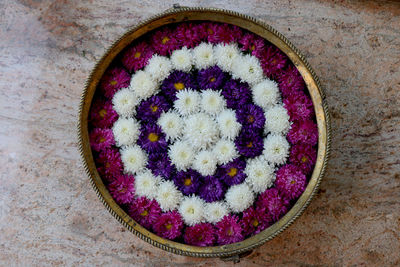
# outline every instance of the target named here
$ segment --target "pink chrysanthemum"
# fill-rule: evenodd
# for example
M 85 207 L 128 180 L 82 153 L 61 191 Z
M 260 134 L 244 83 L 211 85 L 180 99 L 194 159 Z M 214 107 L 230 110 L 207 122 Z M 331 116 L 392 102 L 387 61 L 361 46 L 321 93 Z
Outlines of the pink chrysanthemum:
M 290 65 L 285 71 L 280 73 L 278 77 L 279 87 L 280 90 L 283 97 L 287 97 L 292 94 L 303 90 L 305 86 L 304 80 L 303 79 L 297 68 L 292 65 Z
M 276 187 L 283 196 L 291 200 L 298 198 L 304 191 L 307 182 L 306 177 L 298 167 L 292 164 L 288 164 L 281 167 L 276 173 L 276 179 L 275 183 Z
M 123 169 L 122 167 L 122 163 L 119 151 L 115 149 L 110 148 L 112 149 L 107 149 L 101 152 L 96 160 L 98 167 L 97 169 L 101 177 L 105 179 L 106 181 L 111 182 L 116 179 L 116 177 L 122 174 Z
M 275 46 L 267 45 L 262 49 L 256 50 L 255 49 L 256 54 L 255 56 L 260 60 L 261 66 L 263 70 L 265 75 L 271 78 L 276 78 L 282 71 L 286 65 L 287 61 L 287 57 L 277 48 Z
M 118 115 L 115 110 L 114 110 L 111 102 L 109 101 L 104 101 L 100 99 L 96 99 L 92 104 L 91 110 L 90 113 L 90 122 L 94 128 L 108 128 L 112 127 L 113 123 L 118 119 Z
M 201 26 L 203 27 L 203 32 L 202 30 L 203 35 L 206 34 L 208 42 L 213 44 L 222 43 L 228 44 L 232 42 L 234 42 L 238 40 L 242 34 L 240 28 L 232 26 L 227 24 L 209 23 L 205 23 Z
M 290 143 L 294 144 L 301 143 L 308 144 L 314 146 L 317 144 L 318 140 L 318 130 L 317 126 L 313 121 L 309 120 L 304 120 L 306 121 L 300 121 L 296 122 L 292 125 L 290 130 L 287 135 L 287 138 Z
M 114 95 L 119 89 L 128 87 L 130 85 L 130 81 L 131 77 L 127 71 L 120 67 L 113 67 L 115 68 L 108 69 L 104 74 L 100 82 L 100 88 L 102 92 L 107 98 L 111 99 Z
M 310 119 L 313 117 L 314 113 L 313 104 L 310 98 L 306 95 L 305 95 L 303 91 L 299 91 L 290 95 L 286 98 L 283 101 L 284 105 L 288 112 L 291 121 L 297 121 Z
M 264 40 L 260 37 L 256 35 L 250 33 L 246 33 L 238 42 L 242 45 L 241 50 L 250 52 L 254 56 L 262 54 L 263 50 L 264 50 L 265 44 Z
M 272 189 L 268 189 L 261 194 L 260 195 L 256 204 L 256 210 L 261 219 L 264 223 L 271 224 L 276 221 L 280 219 L 283 215 L 287 213 L 287 209 L 289 204 L 288 200 L 280 195 L 278 189 L 274 188 L 270 188 Z
M 152 226 L 157 220 L 161 214 L 161 209 L 159 205 L 156 200 L 150 200 L 145 197 L 141 197 L 134 200 L 129 207 L 129 215 L 142 226 L 148 229 L 150 229 Z
M 133 201 L 135 192 L 134 185 L 134 177 L 129 175 L 120 175 L 116 177 L 116 178 L 112 183 L 108 185 L 108 188 L 110 193 L 114 199 L 118 204 L 127 204 Z
M 181 47 L 193 48 L 199 44 L 201 40 L 201 38 L 199 30 L 200 29 L 198 26 L 191 23 L 183 23 L 179 25 L 178 25 L 176 29 L 176 37 Z
M 179 48 L 179 44 L 176 37 L 174 32 L 169 28 L 166 27 L 162 29 L 157 31 L 153 34 L 153 35 L 151 39 L 151 43 L 155 52 L 156 53 L 162 56 L 170 55 L 173 51 Z
M 249 207 L 247 210 L 243 211 L 243 216 L 240 222 L 242 226 L 244 236 L 247 236 L 258 233 L 265 229 L 269 225 L 267 221 L 262 220 L 261 216 L 260 215 L 260 211 L 257 210 L 253 207 Z
M 195 225 L 191 227 L 187 227 L 185 231 L 184 238 L 185 243 L 191 245 L 204 247 L 205 246 L 209 246 L 213 245 L 215 238 L 215 231 L 212 225 L 208 223 L 201 223 Z
M 147 65 L 148 61 L 152 56 L 154 52 L 153 51 L 150 45 L 149 46 L 146 42 L 142 42 L 134 46 L 130 47 L 123 53 L 122 58 L 122 63 L 126 69 L 130 72 L 135 71 L 141 69 Z
M 238 217 L 235 215 L 227 215 L 220 221 L 216 224 L 216 228 L 217 230 L 216 232 L 218 240 L 218 244 L 221 245 L 233 243 L 243 240 L 242 229 L 240 224 L 238 221 Z
M 115 142 L 112 130 L 110 129 L 106 129 L 96 128 L 91 131 L 91 132 L 89 136 L 90 142 L 90 144 L 93 150 L 97 152 L 104 150 L 111 147 Z
M 172 240 L 182 235 L 183 222 L 180 214 L 176 211 L 172 211 L 172 212 L 165 213 L 160 216 L 153 225 L 153 229 L 158 236 Z
M 317 153 L 315 147 L 314 149 L 311 145 L 305 144 L 298 144 L 293 146 L 292 147 L 290 153 L 290 159 L 289 157 L 290 162 L 294 164 L 300 168 L 303 172 L 303 173 L 307 175 L 311 173 L 314 167 L 316 160 Z

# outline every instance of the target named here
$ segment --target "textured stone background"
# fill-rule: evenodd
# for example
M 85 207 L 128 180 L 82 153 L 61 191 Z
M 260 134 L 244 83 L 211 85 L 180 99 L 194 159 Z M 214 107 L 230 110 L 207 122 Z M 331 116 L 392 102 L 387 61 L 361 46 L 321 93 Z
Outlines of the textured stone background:
M 0 240 L 0 265 L 38 265 L 42 266 L 71 265 L 203 266 L 228 265 L 217 259 L 197 259 L 173 255 L 154 248 L 128 232 L 106 211 L 90 186 L 79 157 L 75 128 L 81 91 L 90 71 L 109 45 L 131 25 L 170 7 L 174 1 L 162 1 L 136 0 L 132 1 L 28 0 L 15 1 L 1 0 L 0 5 Z M 268 2 L 259 0 L 225 1 L 183 1 L 180 5 L 228 8 L 262 19 L 283 33 L 305 54 L 324 85 L 332 117 L 332 157 L 318 195 L 302 216 L 287 230 L 272 241 L 255 250 L 254 254 L 239 264 L 251 266 L 400 266 L 400 3 L 384 1 L 287 1 L 279 0 Z

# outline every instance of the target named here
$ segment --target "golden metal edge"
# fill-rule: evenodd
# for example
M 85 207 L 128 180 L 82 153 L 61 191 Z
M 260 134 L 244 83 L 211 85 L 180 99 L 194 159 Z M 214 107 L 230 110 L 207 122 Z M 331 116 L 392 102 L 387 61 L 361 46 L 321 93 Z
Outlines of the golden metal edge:
M 79 112 L 78 129 L 78 136 L 80 153 L 84 163 L 85 170 L 96 193 L 109 212 L 121 223 L 140 238 L 153 245 L 164 250 L 180 255 L 199 257 L 228 257 L 234 255 L 240 254 L 255 248 L 270 240 L 280 233 L 293 223 L 303 212 L 310 202 L 317 191 L 323 175 L 325 171 L 330 151 L 330 141 L 331 137 L 330 128 L 330 120 L 327 103 L 319 80 L 314 71 L 304 57 L 296 47 L 280 33 L 267 24 L 249 16 L 232 11 L 213 8 L 184 7 L 172 9 L 151 17 L 143 21 L 130 29 L 122 36 L 111 45 L 102 57 L 96 64 L 86 82 L 85 88 L 82 94 Z M 158 237 L 140 226 L 131 219 L 126 219 L 128 217 L 112 199 L 105 188 L 104 184 L 96 184 L 95 178 L 99 178 L 96 169 L 91 170 L 89 166 L 88 151 L 91 153 L 88 148 L 87 125 L 87 118 L 85 118 L 83 112 L 85 105 L 88 89 L 91 85 L 94 75 L 97 71 L 99 66 L 106 58 L 109 53 L 125 38 L 135 31 L 148 24 L 169 15 L 176 15 L 188 12 L 213 12 L 224 15 L 236 17 L 258 25 L 264 28 L 278 38 L 292 50 L 309 73 L 314 81 L 321 99 L 324 120 L 325 134 L 319 135 L 319 145 L 324 144 L 325 153 L 322 156 L 322 163 L 319 157 L 316 163 L 321 165 L 318 177 L 312 177 L 314 185 L 312 189 L 308 185 L 305 193 L 300 198 L 291 210 L 298 209 L 292 214 L 288 213 L 275 224 L 259 234 L 238 243 L 224 246 L 210 247 L 203 248 L 190 246 L 178 243 Z M 86 149 L 85 144 L 82 135 L 86 136 Z M 300 199 L 303 199 L 302 203 L 298 206 Z M 322 137 L 326 140 L 321 141 Z M 89 158 L 93 160 L 89 154 Z

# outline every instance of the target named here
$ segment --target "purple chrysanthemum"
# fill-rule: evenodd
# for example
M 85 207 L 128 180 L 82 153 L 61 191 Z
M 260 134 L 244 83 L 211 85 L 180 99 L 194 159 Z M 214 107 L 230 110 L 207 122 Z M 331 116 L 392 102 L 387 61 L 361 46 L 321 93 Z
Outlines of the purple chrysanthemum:
M 303 172 L 303 173 L 307 175 L 311 173 L 314 167 L 316 160 L 317 153 L 316 149 L 311 146 L 312 145 L 304 144 L 298 144 L 293 146 L 292 147 L 290 153 L 290 159 L 289 157 L 290 162 L 294 164 L 300 168 Z
M 216 232 L 218 240 L 218 244 L 221 245 L 229 244 L 242 241 L 243 240 L 242 229 L 240 224 L 238 221 L 238 217 L 234 215 L 229 215 L 224 217 L 221 221 L 216 224 Z
M 190 23 L 182 23 L 176 27 L 176 37 L 181 47 L 193 48 L 199 44 L 201 40 L 200 32 L 198 30 L 198 26 L 194 24 Z
M 120 67 L 116 67 L 109 69 L 106 71 L 101 79 L 100 84 L 100 88 L 105 97 L 111 99 L 114 95 L 119 89 L 128 87 L 130 85 L 130 81 L 131 77 L 128 72 L 124 69 Z
M 198 83 L 201 89 L 215 89 L 213 90 L 220 89 L 224 81 L 225 75 L 223 71 L 217 66 L 214 66 L 209 68 L 201 70 L 198 73 Z
M 298 198 L 304 191 L 307 182 L 306 177 L 298 167 L 292 164 L 288 164 L 281 167 L 276 173 L 276 179 L 275 183 L 276 187 L 282 195 L 286 197 L 291 200 Z
M 263 222 L 270 224 L 278 220 L 285 214 L 286 214 L 289 203 L 289 201 L 285 198 L 280 195 L 278 189 L 274 188 L 270 188 L 263 192 L 258 198 L 256 205 L 256 209 L 258 214 Z
M 91 110 L 90 113 L 90 122 L 94 128 L 108 128 L 112 127 L 113 123 L 118 119 L 118 115 L 115 110 L 114 110 L 111 102 L 109 101 L 104 101 L 100 99 L 96 99 L 92 104 Z
M 230 108 L 235 109 L 243 106 L 251 101 L 251 92 L 248 84 L 247 83 L 243 83 L 238 80 L 228 80 L 223 87 L 222 94 L 225 98 L 227 103 L 227 107 Z
M 236 115 L 238 122 L 242 124 L 242 126 L 248 129 L 254 130 L 258 130 L 263 129 L 263 128 L 265 124 L 265 118 L 263 109 L 259 106 L 253 104 L 249 104 L 237 109 L 236 111 Z
M 318 130 L 317 126 L 313 121 L 309 120 L 304 120 L 306 121 L 299 121 L 294 123 L 288 133 L 287 136 L 288 141 L 293 144 L 301 143 L 308 144 L 314 146 L 317 144 L 318 140 Z
M 249 52 L 253 55 L 260 55 L 263 50 L 265 46 L 265 44 L 264 40 L 260 37 L 256 35 L 249 33 L 244 34 L 242 37 L 238 42 L 242 45 L 241 50 Z
M 166 100 L 163 96 L 153 96 L 141 102 L 137 110 L 137 115 L 136 117 L 142 121 L 146 121 L 155 122 L 159 118 L 162 113 L 163 112 L 167 111 L 170 107 L 169 103 Z
M 237 138 L 236 137 L 235 144 L 237 149 L 240 154 L 244 156 L 249 158 L 253 158 L 261 154 L 263 150 L 263 139 L 256 133 L 249 131 L 243 131 L 243 129 Z
M 247 210 L 243 211 L 243 216 L 241 220 L 240 221 L 243 231 L 243 236 L 247 236 L 259 233 L 260 232 L 268 227 L 268 222 L 262 220 L 260 215 L 258 211 L 253 207 L 249 207 Z
M 168 145 L 167 141 L 165 139 L 165 134 L 162 132 L 161 127 L 156 124 L 150 124 L 142 126 L 141 131 L 139 138 L 138 143 L 144 150 L 150 153 L 160 152 L 165 151 Z
M 108 148 L 115 144 L 113 133 L 111 129 L 106 129 L 96 128 L 91 131 L 91 132 L 89 136 L 91 148 L 95 151 L 99 152 Z
M 197 172 L 191 169 L 187 170 L 189 171 L 179 171 L 173 179 L 175 184 L 181 192 L 185 195 L 187 195 L 196 194 L 201 184 L 200 179 L 201 175 Z
M 283 97 L 287 97 L 294 93 L 298 92 L 303 90 L 305 86 L 304 80 L 299 72 L 296 67 L 290 65 L 285 71 L 280 73 L 278 77 L 279 87 L 280 90 Z
M 242 160 L 238 158 L 226 164 L 221 166 L 219 169 L 220 176 L 224 183 L 228 186 L 234 185 L 242 183 L 246 176 L 244 173 L 244 170 L 246 166 L 246 163 Z
M 168 78 L 163 81 L 161 88 L 167 97 L 172 101 L 176 100 L 177 99 L 176 94 L 177 92 L 186 88 L 197 89 L 197 86 L 194 79 L 191 74 L 183 72 L 184 71 L 175 71 L 168 76 Z
M 134 46 L 130 47 L 123 53 L 122 58 L 121 60 L 123 65 L 129 72 L 136 71 L 140 69 L 141 69 L 147 65 L 148 61 L 152 56 L 154 52 L 153 51 L 149 45 L 145 42 L 142 42 Z
M 162 56 L 165 56 L 170 54 L 175 50 L 179 48 L 179 44 L 174 32 L 169 28 L 168 27 L 164 27 L 164 28 L 155 32 L 151 38 L 151 43 L 155 52 L 156 53 Z
M 256 55 L 255 56 L 260 60 L 261 66 L 265 75 L 271 78 L 276 78 L 282 71 L 285 67 L 288 61 L 286 56 L 277 48 L 274 46 L 268 45 L 261 49 L 256 51 Z
M 119 204 L 127 204 L 133 201 L 135 192 L 134 183 L 134 177 L 129 175 L 120 175 L 116 177 L 116 178 L 113 182 L 108 185 L 108 188 L 110 193 L 115 201 Z
M 158 175 L 165 178 L 166 179 L 170 179 L 174 171 L 174 168 L 167 154 L 168 153 L 151 153 L 149 156 L 147 167 L 151 170 L 153 174 L 157 176 Z
M 291 121 L 297 121 L 311 119 L 314 115 L 313 103 L 312 102 L 310 98 L 301 91 L 299 91 L 290 95 L 286 98 L 283 101 L 284 105 L 288 112 Z
M 205 177 L 204 178 L 203 185 L 200 187 L 199 192 L 199 196 L 208 203 L 221 200 L 224 196 L 225 192 L 225 189 L 223 185 L 216 176 L 207 176 Z
M 176 211 L 171 211 L 173 212 L 164 213 L 159 217 L 153 225 L 153 229 L 158 236 L 165 238 L 172 240 L 180 236 L 181 236 L 182 232 L 183 225 L 184 225 L 180 214 Z
M 114 181 L 117 176 L 121 175 L 123 170 L 122 163 L 119 151 L 116 149 L 114 149 L 110 148 L 112 149 L 107 149 L 102 151 L 96 159 L 96 162 L 98 166 L 97 169 L 99 173 L 102 178 L 106 178 L 104 179 L 109 182 Z
M 129 215 L 142 226 L 148 229 L 150 229 L 152 226 L 157 220 L 161 214 L 161 209 L 159 205 L 156 200 L 150 200 L 145 197 L 141 197 L 136 199 L 130 204 L 129 209 Z
M 208 223 L 201 223 L 195 225 L 191 227 L 187 227 L 185 231 L 184 238 L 185 243 L 191 245 L 204 247 L 205 246 L 209 246 L 213 245 L 215 238 L 215 231 L 212 225 Z

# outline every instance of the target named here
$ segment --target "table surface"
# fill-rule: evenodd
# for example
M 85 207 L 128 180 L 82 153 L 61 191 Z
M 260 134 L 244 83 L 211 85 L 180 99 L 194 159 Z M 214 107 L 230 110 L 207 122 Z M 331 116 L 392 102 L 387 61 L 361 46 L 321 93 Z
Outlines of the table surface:
M 0 151 L 0 265 L 51 266 L 61 265 L 164 266 L 200 266 L 231 265 L 216 259 L 198 259 L 170 254 L 151 246 L 130 233 L 107 212 L 96 196 L 83 169 L 77 146 L 76 124 L 81 92 L 91 69 L 109 46 L 132 25 L 172 6 L 174 1 L 125 0 L 120 2 L 67 0 L 51 1 L 22 0 L 18 1 L 4 0 L 0 2 Z M 198 5 L 232 9 L 255 17 L 267 22 L 290 39 L 305 55 L 320 78 L 325 89 L 332 120 L 332 155 L 320 191 L 302 216 L 288 229 L 273 240 L 255 250 L 251 256 L 241 261 L 240 265 L 257 266 L 384 266 L 400 266 L 400 3 L 379 1 L 264 1 L 259 0 L 225 1 L 182 1 L 181 5 L 193 6 Z

